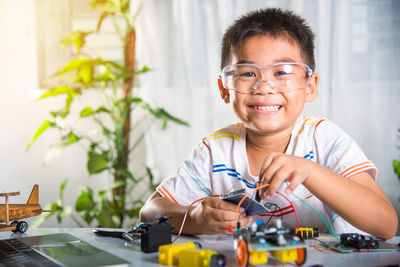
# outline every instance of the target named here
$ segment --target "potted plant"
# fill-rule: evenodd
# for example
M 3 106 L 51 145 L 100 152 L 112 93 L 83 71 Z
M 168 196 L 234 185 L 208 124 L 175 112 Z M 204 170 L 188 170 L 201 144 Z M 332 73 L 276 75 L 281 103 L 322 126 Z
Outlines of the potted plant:
M 400 182 L 400 162 L 399 160 L 395 160 L 394 158 L 393 163 L 393 167 L 394 171 L 397 176 Z M 398 129 L 399 134 L 400 133 L 400 129 Z M 399 148 L 400 150 L 400 147 L 398 147 Z
M 50 116 L 41 125 L 36 131 L 27 147 L 29 149 L 38 137 L 50 129 L 60 134 L 60 139 L 51 145 L 48 155 L 58 154 L 66 147 L 79 143 L 86 148 L 87 158 L 87 168 L 89 175 L 95 175 L 106 172 L 113 177 L 113 184 L 96 194 L 91 188 L 87 187 L 81 191 L 75 202 L 75 209 L 88 225 L 95 221 L 99 227 L 122 227 L 125 217 L 136 218 L 144 202 L 140 199 L 128 201 L 127 196 L 143 177 L 137 177 L 135 173 L 128 168 L 128 164 L 132 158 L 132 153 L 143 138 L 145 130 L 148 125 L 143 126 L 143 120 L 133 115 L 136 109 L 143 109 L 151 116 L 163 122 L 162 126 L 163 130 L 169 121 L 183 125 L 189 124 L 173 116 L 162 108 L 152 106 L 139 97 L 138 92 L 134 85 L 134 78 L 138 75 L 148 72 L 149 68 L 145 66 L 139 69 L 135 68 L 135 19 L 138 13 L 132 15 L 130 7 L 130 0 L 95 0 L 90 3 L 90 8 L 102 10 L 97 24 L 97 28 L 92 31 L 75 31 L 61 41 L 64 46 L 73 45 L 75 49 L 74 57 L 67 64 L 48 79 L 56 84 L 36 100 L 64 97 L 65 101 L 60 109 L 50 112 Z M 122 50 L 124 57 L 123 64 L 98 57 L 92 57 L 86 53 L 81 53 L 88 36 L 99 32 L 105 19 L 111 19 L 120 38 Z M 72 212 L 63 203 L 63 194 L 67 181 L 61 183 L 59 200 L 51 205 L 52 212 L 41 219 L 41 221 L 56 214 L 59 222 Z M 102 96 L 103 101 L 97 105 L 84 105 L 77 113 L 74 109 L 77 98 L 81 101 L 90 90 Z M 93 129 L 83 131 L 77 127 L 76 119 L 89 121 L 93 125 Z M 148 167 L 146 175 L 152 185 L 152 171 Z M 50 159 L 46 157 L 45 161 Z

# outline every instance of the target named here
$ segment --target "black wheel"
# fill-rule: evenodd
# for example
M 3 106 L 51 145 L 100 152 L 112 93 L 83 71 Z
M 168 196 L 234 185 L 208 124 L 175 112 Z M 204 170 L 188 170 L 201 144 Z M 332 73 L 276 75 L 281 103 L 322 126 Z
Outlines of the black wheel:
M 16 230 L 17 231 L 20 233 L 25 233 L 28 229 L 28 223 L 24 221 L 21 221 L 17 223 Z
M 19 221 L 13 221 L 13 223 L 12 221 L 10 225 L 15 226 L 17 226 L 18 222 Z M 15 233 L 18 232 L 17 227 L 13 230 L 11 231 Z

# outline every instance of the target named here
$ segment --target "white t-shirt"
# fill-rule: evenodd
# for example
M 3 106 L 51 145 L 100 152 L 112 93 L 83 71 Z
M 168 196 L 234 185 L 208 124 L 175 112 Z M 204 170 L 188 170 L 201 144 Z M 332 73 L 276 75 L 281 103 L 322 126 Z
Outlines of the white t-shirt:
M 187 207 L 197 200 L 211 195 L 225 195 L 233 191 L 245 188 L 247 192 L 255 188 L 258 178 L 250 173 L 246 150 L 246 130 L 242 123 L 237 123 L 218 130 L 202 139 L 191 154 L 181 165 L 176 172 L 164 180 L 157 188 L 158 193 L 176 203 Z M 353 140 L 337 126 L 328 120 L 301 116 L 297 119 L 289 144 L 285 153 L 309 159 L 346 178 L 360 172 L 366 171 L 370 174 L 372 179 L 376 179 L 377 170 L 374 164 L 366 158 L 363 152 Z M 268 201 L 277 205 L 279 209 L 272 208 L 273 212 L 261 217 L 265 221 L 269 219 L 271 215 L 282 218 L 284 226 L 291 228 L 297 227 L 297 220 L 300 227 L 318 227 L 320 232 L 327 232 L 327 228 L 319 215 L 302 201 L 291 194 L 287 195 L 283 192 L 287 185 L 282 184 L 275 195 Z M 299 185 L 293 193 L 317 210 L 325 218 L 330 228 L 336 233 L 353 232 L 364 233 L 354 227 L 328 208 L 318 199 L 310 193 L 306 187 Z

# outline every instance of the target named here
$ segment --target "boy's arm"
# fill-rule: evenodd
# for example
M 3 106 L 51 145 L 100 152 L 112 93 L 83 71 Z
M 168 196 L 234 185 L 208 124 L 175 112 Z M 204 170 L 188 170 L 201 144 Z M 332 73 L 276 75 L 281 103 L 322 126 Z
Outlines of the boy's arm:
M 271 197 L 282 183 L 286 182 L 290 183 L 284 192 L 289 194 L 301 183 L 314 195 L 335 212 L 348 222 L 358 228 L 375 236 L 388 239 L 393 237 L 396 233 L 398 221 L 396 213 L 392 205 L 386 196 L 376 183 L 367 172 L 362 172 L 346 178 L 314 162 L 300 157 L 278 153 L 270 153 L 263 162 L 260 174 L 260 184 L 271 184 L 265 189 L 260 189 L 260 195 L 263 199 Z
M 196 235 L 199 234 L 222 234 L 228 232 L 229 226 L 236 227 L 235 223 L 236 215 L 235 213 L 236 205 L 220 199 L 221 198 L 208 197 L 206 198 L 196 206 L 189 207 L 180 205 L 173 202 L 168 199 L 163 197 L 156 191 L 152 194 L 143 207 L 140 212 L 140 221 L 150 222 L 153 217 L 158 216 L 172 216 L 169 222 L 174 226 L 173 232 L 178 233 L 180 229 L 186 213 L 187 211 L 187 216 L 181 233 Z M 247 226 L 251 218 L 249 217 L 240 216 L 240 222 L 242 227 Z
M 366 171 L 350 176 L 349 178 L 345 178 L 318 164 L 313 163 L 316 173 L 312 175 L 303 183 L 312 193 L 344 219 L 356 227 L 375 236 L 387 239 L 391 238 L 396 234 L 398 223 L 397 215 L 390 201 L 384 193 L 368 173 Z M 319 178 L 324 176 L 324 179 Z

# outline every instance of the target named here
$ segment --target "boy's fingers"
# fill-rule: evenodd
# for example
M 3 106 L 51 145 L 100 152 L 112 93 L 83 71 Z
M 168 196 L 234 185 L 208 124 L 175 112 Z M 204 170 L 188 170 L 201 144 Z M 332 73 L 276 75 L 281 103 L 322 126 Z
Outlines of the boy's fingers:
M 268 199 L 272 198 L 275 193 L 284 181 L 288 178 L 289 174 L 288 174 L 286 169 L 284 168 L 279 168 L 274 174 L 271 179 L 270 186 L 269 186 L 265 197 Z
M 261 184 L 270 184 L 270 186 L 263 188 L 260 189 L 260 196 L 266 195 L 267 193 L 271 191 L 271 182 L 272 184 L 277 171 L 279 170 L 280 166 L 276 164 L 272 163 L 265 171 L 260 183 Z
M 290 194 L 292 192 L 304 181 L 303 176 L 297 173 L 294 173 L 289 180 L 289 183 L 285 191 L 286 194 Z
M 225 210 L 229 211 L 236 212 L 237 206 L 237 204 L 230 202 L 225 200 L 219 199 L 220 201 L 216 207 L 215 207 L 216 209 Z M 239 208 L 239 213 L 244 213 L 245 209 L 242 207 Z
M 249 224 L 251 220 L 251 216 L 246 216 L 239 220 L 241 227 L 245 227 L 249 225 L 247 224 Z M 236 225 L 235 226 L 236 228 Z

